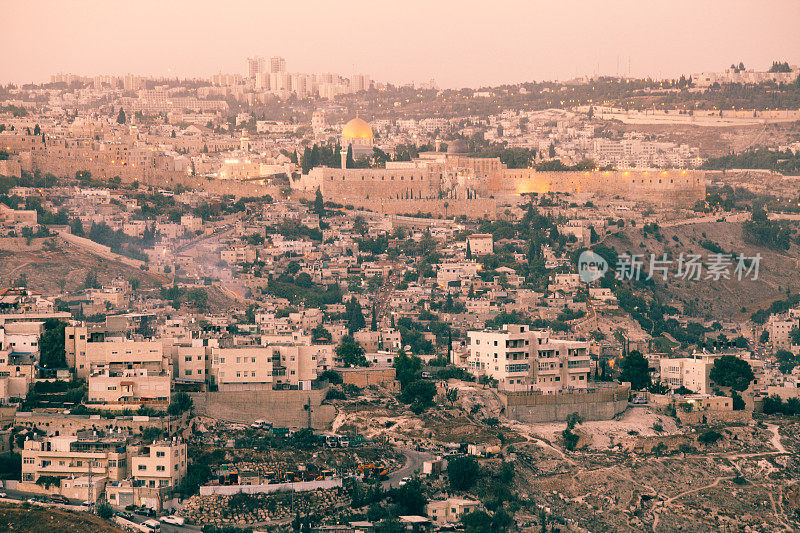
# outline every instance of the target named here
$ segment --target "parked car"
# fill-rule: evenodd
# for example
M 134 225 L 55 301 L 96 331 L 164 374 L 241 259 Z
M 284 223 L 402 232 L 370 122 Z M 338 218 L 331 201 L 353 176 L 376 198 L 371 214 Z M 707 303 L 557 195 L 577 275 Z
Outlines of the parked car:
M 157 532 L 161 530 L 161 525 L 158 521 L 150 519 L 150 520 L 145 521 L 141 526 L 147 529 L 152 533 L 153 533 Z
M 185 522 L 185 518 L 174 515 L 169 515 L 167 516 L 163 516 L 158 520 L 165 523 L 175 525 L 183 525 Z
M 50 495 L 50 500 L 55 503 L 65 504 L 69 504 L 69 500 L 65 497 L 61 495 Z

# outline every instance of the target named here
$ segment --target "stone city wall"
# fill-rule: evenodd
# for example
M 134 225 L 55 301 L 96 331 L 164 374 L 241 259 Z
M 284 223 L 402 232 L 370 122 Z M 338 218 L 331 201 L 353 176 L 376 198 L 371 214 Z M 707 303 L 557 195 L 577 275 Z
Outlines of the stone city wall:
M 591 193 L 601 196 L 622 198 L 628 200 L 651 203 L 665 207 L 669 206 L 690 208 L 699 200 L 705 198 L 705 172 L 690 170 L 607 171 L 565 172 L 540 172 L 530 169 L 507 169 L 491 175 L 488 186 L 490 193 L 511 194 L 536 193 L 542 194 L 551 192 L 572 194 Z

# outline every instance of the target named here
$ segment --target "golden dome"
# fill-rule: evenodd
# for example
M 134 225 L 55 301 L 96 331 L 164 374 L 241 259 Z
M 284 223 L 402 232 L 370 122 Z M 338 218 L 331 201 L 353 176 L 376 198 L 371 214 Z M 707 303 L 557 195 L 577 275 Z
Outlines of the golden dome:
M 373 132 L 369 124 L 361 118 L 356 117 L 348 122 L 343 128 L 342 133 L 342 137 L 348 139 L 369 139 L 373 138 Z

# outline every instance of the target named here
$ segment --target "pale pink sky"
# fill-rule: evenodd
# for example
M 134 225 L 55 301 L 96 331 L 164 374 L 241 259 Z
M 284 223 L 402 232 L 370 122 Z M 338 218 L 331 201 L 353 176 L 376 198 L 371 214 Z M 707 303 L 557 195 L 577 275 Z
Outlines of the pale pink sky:
M 245 72 L 245 58 L 250 55 L 284 55 L 290 72 L 365 72 L 377 80 L 398 83 L 435 79 L 441 87 L 479 86 L 522 81 L 566 79 L 585 74 L 627 74 L 630 57 L 631 74 L 674 77 L 704 70 L 719 70 L 741 60 L 749 68 L 766 69 L 774 58 L 800 65 L 800 0 L 519 0 L 515 1 L 431 0 L 248 1 L 232 0 L 27 0 L 3 3 L 0 37 L 0 83 L 46 81 L 51 73 L 66 72 L 89 75 L 100 73 L 205 76 L 220 72 Z

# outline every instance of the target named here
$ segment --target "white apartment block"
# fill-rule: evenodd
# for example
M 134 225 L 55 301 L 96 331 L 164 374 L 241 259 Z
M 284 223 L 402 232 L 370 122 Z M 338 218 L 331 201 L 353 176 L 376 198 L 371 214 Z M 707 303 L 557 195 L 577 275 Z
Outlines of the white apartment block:
M 256 261 L 257 257 L 257 253 L 254 247 L 247 245 L 235 245 L 220 251 L 220 259 L 230 265 L 245 263 L 252 263 Z
M 552 339 L 549 332 L 531 330 L 529 326 L 507 324 L 500 330 L 468 331 L 469 346 L 468 369 L 475 374 L 488 376 L 498 381 L 498 388 L 505 390 L 522 391 L 536 390 L 546 393 L 554 393 L 564 390 L 587 388 L 590 370 L 590 361 L 587 342 Z
M 186 474 L 187 466 L 187 447 L 185 442 L 176 439 L 157 442 L 131 451 L 130 461 L 131 467 L 130 471 L 134 486 L 142 486 L 150 488 L 160 488 L 175 487 Z
M 271 390 L 273 381 L 272 373 L 273 357 L 273 350 L 263 347 L 217 348 L 211 349 L 211 374 L 209 378 L 211 383 L 216 385 L 220 391 L 238 391 Z
M 89 475 L 106 478 L 110 481 L 117 481 L 127 477 L 127 455 L 124 437 L 120 435 L 98 436 L 96 431 L 85 431 L 77 435 L 27 439 L 22 450 L 22 482 L 34 483 L 42 476 L 69 478 Z
M 770 340 L 774 350 L 789 350 L 791 346 L 790 334 L 793 329 L 800 327 L 800 319 L 789 315 L 771 315 L 769 322 L 769 330 Z
M 326 344 L 277 344 L 264 346 L 250 346 L 231 348 L 212 348 L 209 382 L 215 384 L 220 391 L 242 391 L 284 389 L 310 390 L 312 381 L 317 379 L 318 374 L 335 366 L 335 346 Z
M 441 287 L 446 287 L 452 282 L 471 279 L 476 276 L 480 267 L 478 263 L 472 262 L 452 262 L 448 263 L 441 263 L 437 272 L 437 284 Z
M 207 347 L 202 345 L 196 346 L 176 346 L 176 353 L 177 369 L 175 372 L 175 380 L 197 382 L 201 383 L 205 382 L 208 374 L 210 359 L 207 354 Z
M 66 356 L 68 365 L 75 369 L 77 377 L 87 379 L 93 374 L 120 372 L 124 370 L 146 369 L 150 375 L 171 374 L 171 362 L 165 355 L 162 341 L 135 341 L 115 337 L 93 342 L 89 338 L 86 326 L 67 326 L 65 333 Z
M 472 256 L 490 255 L 493 254 L 493 234 L 472 234 L 467 237 L 467 244 L 469 247 L 470 252 Z
M 715 359 L 723 354 L 705 353 L 696 353 L 689 357 L 679 358 L 661 358 L 660 363 L 660 371 L 661 381 L 673 389 L 684 387 L 698 394 L 709 394 L 710 388 L 710 371 Z

